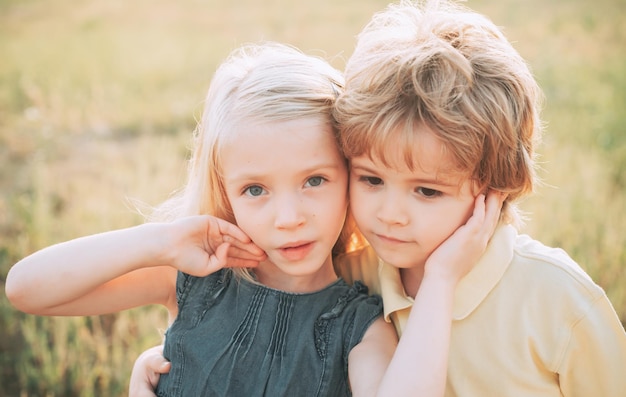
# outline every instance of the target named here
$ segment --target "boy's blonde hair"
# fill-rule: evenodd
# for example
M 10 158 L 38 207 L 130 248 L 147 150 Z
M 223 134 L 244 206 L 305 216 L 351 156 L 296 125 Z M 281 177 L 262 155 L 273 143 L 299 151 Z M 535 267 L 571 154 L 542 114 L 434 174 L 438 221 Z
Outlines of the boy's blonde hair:
M 355 50 L 348 62 L 345 73 L 346 89 L 336 103 L 335 116 L 340 126 L 342 147 L 348 158 L 365 154 L 377 156 L 386 166 L 391 163 L 386 155 L 388 142 L 404 142 L 404 160 L 412 170 L 420 160 L 412 158 L 415 127 L 422 123 L 435 133 L 456 162 L 456 167 L 483 188 L 490 188 L 508 193 L 502 217 L 511 222 L 519 220 L 517 212 L 510 203 L 532 191 L 536 181 L 534 157 L 534 147 L 542 132 L 538 112 L 541 92 L 526 63 L 494 24 L 485 17 L 459 5 L 445 2 L 434 2 L 418 5 L 404 0 L 375 15 L 359 36 Z
M 233 51 L 219 67 L 213 77 L 206 98 L 204 111 L 194 137 L 193 153 L 189 166 L 187 183 L 184 190 L 157 209 L 155 216 L 162 220 L 171 220 L 179 217 L 202 214 L 209 214 L 236 223 L 222 180 L 220 154 L 223 145 L 243 123 L 266 122 L 275 122 L 312 117 L 320 118 L 327 121 L 337 134 L 337 130 L 332 114 L 337 96 L 343 89 L 344 82 L 342 74 L 321 58 L 309 56 L 290 46 L 270 42 L 245 45 Z M 353 229 L 351 220 L 346 225 L 335 247 L 338 253 L 345 252 Z M 267 153 L 267 156 L 280 156 L 280 153 Z

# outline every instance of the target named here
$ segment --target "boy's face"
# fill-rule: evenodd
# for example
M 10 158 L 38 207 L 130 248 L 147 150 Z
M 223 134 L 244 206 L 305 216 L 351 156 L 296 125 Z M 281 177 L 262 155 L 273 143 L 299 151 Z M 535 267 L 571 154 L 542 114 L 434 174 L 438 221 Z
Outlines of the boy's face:
M 376 156 L 372 159 L 367 155 L 351 158 L 350 190 L 350 200 L 352 212 L 359 228 L 381 259 L 398 268 L 412 268 L 424 265 L 430 254 L 472 215 L 475 197 L 479 193 L 472 182 L 461 173 L 454 170 L 452 159 L 436 136 L 426 126 L 419 126 L 415 132 L 418 136 L 413 154 L 417 164 L 412 171 L 405 163 L 401 149 L 394 153 L 387 152 L 387 159 L 392 159 L 392 166 L 385 166 Z M 390 143 L 389 148 L 399 147 Z

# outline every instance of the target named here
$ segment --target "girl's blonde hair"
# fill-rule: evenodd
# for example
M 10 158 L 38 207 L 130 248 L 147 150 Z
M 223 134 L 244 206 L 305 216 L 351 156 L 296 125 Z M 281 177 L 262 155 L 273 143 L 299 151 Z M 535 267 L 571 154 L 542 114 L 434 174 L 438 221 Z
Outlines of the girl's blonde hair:
M 391 164 L 387 156 L 388 142 L 404 142 L 403 153 L 407 165 L 413 170 L 419 160 L 412 157 L 416 126 L 422 123 L 435 133 L 456 162 L 456 167 L 483 188 L 490 188 L 508 193 L 502 217 L 509 222 L 519 221 L 519 213 L 510 203 L 532 191 L 536 181 L 534 148 L 541 135 L 539 112 L 541 92 L 526 63 L 494 24 L 485 17 L 459 5 L 443 2 L 431 2 L 420 6 L 407 1 L 392 5 L 375 16 L 359 35 L 355 50 L 345 70 L 346 88 L 336 104 L 335 117 L 340 125 L 342 148 L 348 158 L 365 154 L 377 156 L 386 165 Z
M 337 128 L 331 113 L 337 97 L 343 89 L 344 82 L 342 74 L 321 58 L 309 56 L 290 46 L 270 42 L 245 45 L 233 51 L 219 67 L 213 77 L 206 98 L 204 110 L 194 136 L 193 153 L 189 163 L 187 184 L 182 191 L 159 207 L 154 215 L 163 220 L 172 220 L 179 217 L 203 214 L 209 214 L 236 223 L 235 219 L 223 185 L 220 156 L 223 147 L 240 125 L 252 122 L 276 122 L 311 117 L 326 119 L 337 135 Z M 336 254 L 345 252 L 352 234 L 352 222 L 347 221 L 339 240 L 335 246 Z M 280 153 L 268 153 L 267 156 L 280 156 Z

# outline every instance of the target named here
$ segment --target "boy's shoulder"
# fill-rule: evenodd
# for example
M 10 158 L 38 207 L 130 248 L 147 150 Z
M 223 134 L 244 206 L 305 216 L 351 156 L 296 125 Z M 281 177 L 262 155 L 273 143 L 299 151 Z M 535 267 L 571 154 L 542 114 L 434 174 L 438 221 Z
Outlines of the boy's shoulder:
M 533 283 L 546 284 L 555 291 L 570 289 L 587 296 L 593 300 L 604 295 L 604 291 L 592 279 L 578 263 L 563 249 L 548 246 L 537 240 L 527 235 L 522 234 L 517 236 L 514 246 L 514 254 L 512 264 L 512 270 L 525 274 L 532 279 Z
M 517 236 L 514 246 L 514 254 L 517 260 L 528 265 L 533 264 L 537 264 L 546 269 L 551 269 L 559 273 L 563 272 L 569 276 L 584 283 L 592 281 L 588 274 L 582 268 L 564 249 L 555 247 L 548 246 L 543 243 L 524 234 L 521 234 Z

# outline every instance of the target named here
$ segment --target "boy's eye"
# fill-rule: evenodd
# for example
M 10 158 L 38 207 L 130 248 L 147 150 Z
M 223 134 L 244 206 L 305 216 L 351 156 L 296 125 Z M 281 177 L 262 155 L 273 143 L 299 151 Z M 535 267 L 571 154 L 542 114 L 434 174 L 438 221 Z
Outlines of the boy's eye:
M 363 176 L 358 179 L 372 186 L 376 186 L 381 185 L 383 184 L 383 180 L 381 178 L 375 177 L 365 176 Z
M 263 194 L 264 190 L 263 188 L 257 185 L 253 185 L 246 188 L 245 188 L 243 193 L 247 195 L 255 197 Z
M 315 176 L 308 179 L 305 185 L 305 186 L 309 187 L 313 187 L 321 185 L 324 181 L 325 180 L 324 178 L 319 176 Z
M 441 192 L 436 190 L 423 187 L 421 187 L 416 189 L 417 193 L 418 193 L 427 198 L 437 197 L 441 195 Z

